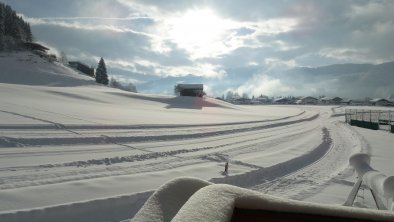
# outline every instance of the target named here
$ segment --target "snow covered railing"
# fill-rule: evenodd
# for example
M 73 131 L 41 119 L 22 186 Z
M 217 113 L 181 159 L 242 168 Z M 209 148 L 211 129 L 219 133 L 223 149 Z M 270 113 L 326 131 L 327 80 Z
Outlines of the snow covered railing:
M 355 198 L 362 184 L 363 184 L 369 188 L 371 192 L 378 209 L 385 210 L 394 210 L 393 197 L 394 199 L 394 176 L 387 176 L 377 171 L 370 166 L 370 157 L 368 154 L 360 153 L 352 156 L 349 160 L 350 164 L 356 171 L 358 176 L 358 180 L 355 184 L 344 205 L 347 206 L 352 206 Z
M 338 221 L 361 222 L 373 221 L 378 222 L 394 222 L 394 212 L 388 211 L 379 211 L 371 209 L 352 208 L 340 206 L 318 204 L 279 198 L 258 192 L 226 184 L 215 184 L 195 178 L 177 178 L 168 182 L 162 186 L 146 201 L 144 205 L 130 222 L 150 221 L 155 222 L 181 222 L 188 221 L 199 222 L 214 221 L 218 222 L 261 221 Z
M 393 134 L 394 132 L 394 113 L 390 110 L 372 110 L 352 109 L 345 109 L 345 121 L 349 124 L 353 126 L 356 126 L 375 130 L 379 130 L 379 129 L 391 131 Z

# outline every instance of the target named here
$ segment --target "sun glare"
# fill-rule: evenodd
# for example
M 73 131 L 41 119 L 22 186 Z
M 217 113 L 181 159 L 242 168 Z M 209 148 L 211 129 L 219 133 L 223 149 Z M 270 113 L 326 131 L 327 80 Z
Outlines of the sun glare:
M 174 18 L 168 20 L 169 30 L 169 36 L 179 47 L 183 48 L 192 53 L 194 57 L 212 56 L 224 46 L 221 40 L 225 37 L 226 30 L 230 28 L 231 24 L 225 20 L 219 17 L 210 9 L 203 9 L 199 10 L 195 10 L 187 12 L 181 16 Z

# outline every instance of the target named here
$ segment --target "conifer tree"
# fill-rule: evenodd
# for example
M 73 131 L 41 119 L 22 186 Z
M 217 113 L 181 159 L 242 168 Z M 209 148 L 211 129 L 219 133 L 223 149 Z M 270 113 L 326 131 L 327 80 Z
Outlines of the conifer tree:
M 4 22 L 5 18 L 5 9 L 4 5 L 0 3 L 0 51 L 4 49 L 4 44 L 5 28 Z
M 109 83 L 107 72 L 105 63 L 103 58 L 101 58 L 98 64 L 98 67 L 97 67 L 95 76 L 96 82 L 101 84 L 108 85 L 108 81 Z
M 5 33 L 5 27 L 4 23 L 5 17 L 5 9 L 4 5 L 0 3 L 0 34 L 2 37 Z

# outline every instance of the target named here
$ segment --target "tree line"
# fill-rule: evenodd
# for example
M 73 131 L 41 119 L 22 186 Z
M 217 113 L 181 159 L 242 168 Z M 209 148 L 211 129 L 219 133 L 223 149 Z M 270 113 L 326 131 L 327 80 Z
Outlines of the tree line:
M 29 23 L 25 22 L 22 17 L 17 15 L 15 11 L 9 6 L 2 3 L 0 3 L 0 51 L 10 49 L 14 49 L 20 46 L 20 42 L 31 42 L 33 39 L 33 37 Z

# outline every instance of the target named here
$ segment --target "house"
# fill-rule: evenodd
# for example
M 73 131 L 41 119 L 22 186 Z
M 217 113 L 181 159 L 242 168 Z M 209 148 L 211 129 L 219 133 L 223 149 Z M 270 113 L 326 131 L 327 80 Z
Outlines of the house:
M 258 101 L 256 102 L 262 104 L 269 103 L 270 101 L 269 97 L 265 95 L 261 95 L 254 100 Z
M 323 104 L 332 104 L 333 102 L 333 98 L 329 97 L 322 97 L 324 98 L 320 98 L 320 103 Z
M 306 96 L 308 97 L 303 97 L 296 102 L 296 104 L 312 104 L 316 105 L 318 103 L 318 99 L 310 96 Z
M 380 98 L 376 98 L 371 100 L 370 99 L 370 104 L 376 106 L 394 106 L 394 103 L 391 101 L 384 99 Z
M 40 44 L 32 42 L 23 42 L 23 46 L 27 49 L 31 51 L 42 58 L 43 58 L 51 62 L 57 61 L 57 59 L 56 55 L 52 54 L 48 54 L 48 52 L 46 52 L 50 49 Z
M 350 104 L 348 105 L 360 106 L 365 105 L 369 105 L 369 102 L 365 100 L 350 100 Z
M 291 101 L 287 98 L 277 98 L 276 100 L 275 98 L 273 102 L 276 104 L 289 104 L 290 102 Z
M 185 96 L 202 97 L 204 94 L 203 88 L 203 84 L 177 84 L 175 87 L 175 94 L 178 96 Z
M 70 61 L 69 64 L 71 67 L 89 76 L 94 77 L 94 70 L 95 69 L 91 68 L 85 64 L 82 63 L 78 61 Z
M 343 99 L 339 97 L 334 97 L 332 100 L 333 104 L 338 105 L 342 103 Z
M 350 105 L 352 102 L 352 100 L 348 99 L 344 99 L 339 103 L 342 105 Z
M 48 53 L 46 52 L 50 49 L 40 44 L 32 42 L 25 42 L 23 43 L 24 47 L 25 47 L 30 50 L 34 51 L 38 51 L 44 53 Z

